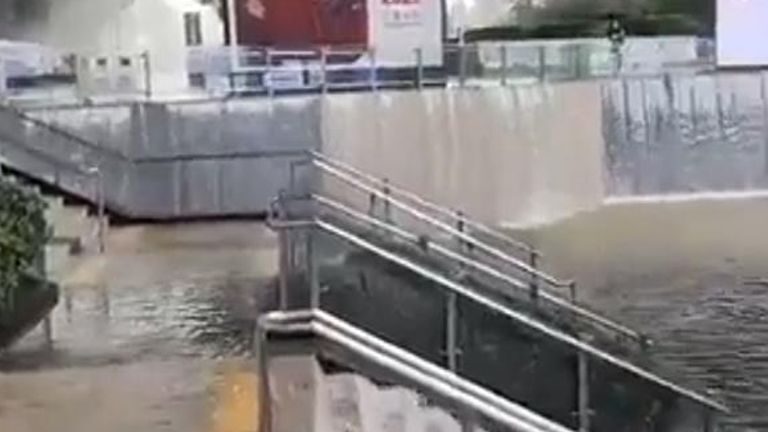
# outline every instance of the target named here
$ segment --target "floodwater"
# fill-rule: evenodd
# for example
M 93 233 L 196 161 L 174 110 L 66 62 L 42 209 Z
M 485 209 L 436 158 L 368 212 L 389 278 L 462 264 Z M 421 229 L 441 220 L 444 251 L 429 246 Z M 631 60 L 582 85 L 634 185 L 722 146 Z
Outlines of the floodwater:
M 122 432 L 147 431 L 254 432 L 258 419 L 255 366 L 251 354 L 255 316 L 271 301 L 268 287 L 277 267 L 276 242 L 269 230 L 258 224 L 242 223 L 169 227 L 131 227 L 112 230 L 108 255 L 85 260 L 73 269 L 64 284 L 61 302 L 53 315 L 53 342 L 49 346 L 38 329 L 0 358 L 0 432 Z M 602 208 L 557 223 L 518 232 L 543 249 L 548 269 L 564 278 L 576 277 L 582 300 L 653 337 L 659 360 L 695 385 L 708 388 L 734 411 L 726 420 L 727 431 L 768 431 L 768 262 L 768 194 L 715 196 L 698 199 L 612 201 Z
M 768 194 L 722 194 L 702 197 L 614 200 L 601 209 L 580 214 L 568 220 L 522 233 L 543 250 L 549 269 L 563 277 L 575 277 L 580 287 L 579 294 L 588 304 L 651 336 L 655 342 L 654 350 L 664 367 L 685 378 L 685 382 L 711 390 L 713 396 L 725 402 L 733 412 L 724 420 L 727 431 L 768 431 L 768 273 Z
M 0 358 L 0 432 L 124 432 L 147 431 L 254 432 L 257 422 L 256 370 L 251 354 L 255 316 L 266 303 L 267 287 L 276 270 L 276 251 L 273 236 L 260 224 L 231 224 L 117 228 L 111 232 L 108 255 L 84 260 L 65 279 L 60 303 L 52 316 L 52 344 L 48 344 L 41 329 L 36 330 Z

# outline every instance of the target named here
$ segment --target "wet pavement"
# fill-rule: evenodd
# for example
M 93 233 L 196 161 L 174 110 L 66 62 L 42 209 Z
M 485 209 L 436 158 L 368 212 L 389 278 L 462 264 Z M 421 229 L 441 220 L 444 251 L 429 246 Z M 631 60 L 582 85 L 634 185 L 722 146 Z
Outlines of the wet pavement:
M 74 266 L 62 288 L 61 302 L 52 316 L 53 342 L 48 344 L 41 329 L 36 329 L 0 358 L 0 430 L 18 432 L 186 431 L 217 432 L 249 432 L 257 430 L 256 367 L 251 356 L 256 314 L 266 303 L 267 288 L 276 270 L 276 250 L 273 236 L 261 224 L 231 224 L 117 228 L 111 232 L 108 255 L 86 259 Z

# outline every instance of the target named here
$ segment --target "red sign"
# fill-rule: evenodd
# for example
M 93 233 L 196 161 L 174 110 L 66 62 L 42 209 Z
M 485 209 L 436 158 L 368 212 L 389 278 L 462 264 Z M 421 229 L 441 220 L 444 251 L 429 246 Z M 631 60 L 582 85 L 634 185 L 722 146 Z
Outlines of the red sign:
M 322 45 L 349 45 L 368 46 L 368 24 L 366 0 L 237 0 L 237 17 L 238 43 L 242 45 L 284 47 L 304 47 Z M 420 0 L 383 0 L 393 2 L 417 2 Z

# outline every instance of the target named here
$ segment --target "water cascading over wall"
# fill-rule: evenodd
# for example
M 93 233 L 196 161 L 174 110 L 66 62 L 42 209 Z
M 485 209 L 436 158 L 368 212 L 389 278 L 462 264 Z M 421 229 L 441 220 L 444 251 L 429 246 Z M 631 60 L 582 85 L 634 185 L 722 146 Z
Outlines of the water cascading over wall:
M 345 94 L 168 103 L 115 104 L 104 106 L 37 109 L 28 113 L 137 158 L 216 154 L 256 151 L 264 154 L 247 160 L 197 160 L 143 164 L 119 184 L 107 183 L 121 194 L 124 204 L 144 212 L 161 214 L 190 212 L 209 214 L 264 210 L 269 197 L 287 184 L 286 157 L 277 163 L 270 155 L 306 149 L 319 150 L 432 199 L 463 210 L 488 222 L 520 226 L 550 222 L 601 205 L 606 197 L 718 191 L 750 191 L 768 188 L 768 113 L 762 74 L 745 74 L 552 83 L 523 86 Z

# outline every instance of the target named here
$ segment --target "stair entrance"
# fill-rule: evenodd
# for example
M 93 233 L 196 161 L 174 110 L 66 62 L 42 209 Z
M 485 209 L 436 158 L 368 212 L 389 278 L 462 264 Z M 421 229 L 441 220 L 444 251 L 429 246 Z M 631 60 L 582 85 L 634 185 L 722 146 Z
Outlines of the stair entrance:
M 305 328 L 317 330 L 327 318 L 353 330 L 366 339 L 397 348 L 462 382 L 477 387 L 511 404 L 568 430 L 594 431 L 649 430 L 653 431 L 714 430 L 718 412 L 726 411 L 722 405 L 658 375 L 646 366 L 645 348 L 652 342 L 638 332 L 592 310 L 578 301 L 578 288 L 574 282 L 559 279 L 538 269 L 542 255 L 531 247 L 472 219 L 463 213 L 453 211 L 321 154 L 312 153 L 291 165 L 290 188 L 272 202 L 269 224 L 279 232 L 281 269 L 279 302 L 284 315 L 267 316 L 264 322 L 268 353 L 273 349 L 268 335 L 297 329 L 285 323 L 285 313 L 303 314 Z M 519 430 L 491 422 L 488 430 Z

